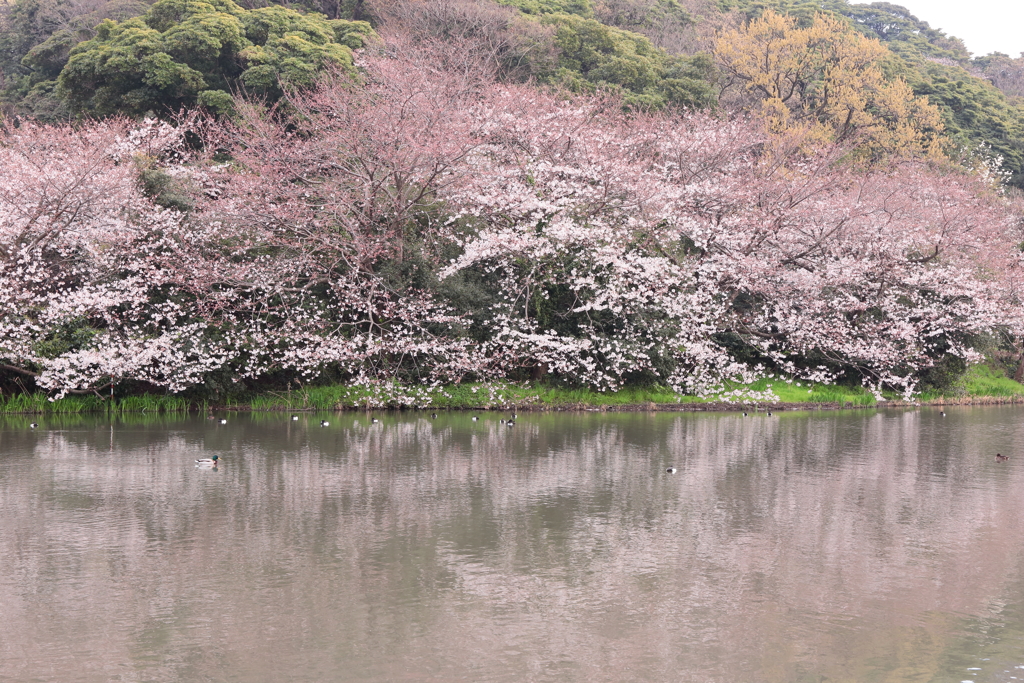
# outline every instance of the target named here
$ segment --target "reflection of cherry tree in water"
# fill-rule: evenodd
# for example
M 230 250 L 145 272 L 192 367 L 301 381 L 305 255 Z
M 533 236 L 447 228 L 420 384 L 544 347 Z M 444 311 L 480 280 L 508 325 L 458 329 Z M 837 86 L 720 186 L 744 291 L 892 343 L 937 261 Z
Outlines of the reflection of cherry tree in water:
M 114 459 L 104 453 L 109 438 L 89 416 L 75 416 L 33 445 L 35 457 L 10 459 L 16 474 L 0 482 L 8 512 L 0 539 L 22 581 L 0 583 L 4 604 L 16 605 L 0 628 L 0 647 L 18 652 L 58 659 L 76 673 L 86 652 L 98 662 L 144 656 L 151 667 L 175 667 L 175 657 L 151 660 L 154 649 L 138 650 L 135 625 L 152 618 L 151 593 L 159 586 L 168 600 L 196 601 L 155 650 L 177 652 L 193 644 L 209 648 L 210 633 L 222 622 L 221 657 L 203 658 L 200 669 L 256 679 L 279 666 L 317 677 L 366 658 L 381 667 L 380 640 L 358 638 L 372 608 L 402 626 L 377 632 L 391 648 L 381 678 L 395 678 L 428 655 L 507 674 L 512 665 L 494 641 L 512 632 L 534 660 L 578 662 L 600 680 L 602 663 L 673 666 L 695 678 L 719 671 L 720 680 L 756 680 L 766 666 L 760 652 L 840 678 L 852 666 L 904 666 L 904 651 L 933 655 L 962 633 L 957 620 L 973 613 L 989 620 L 984 643 L 997 642 L 999 623 L 1015 629 L 1022 508 L 1016 501 L 1024 471 L 992 461 L 990 447 L 1016 431 L 1018 408 L 968 409 L 944 427 L 931 411 L 805 413 L 772 420 L 728 414 L 672 416 L 643 414 L 533 414 L 508 431 L 495 416 L 447 415 L 440 423 L 408 412 L 371 429 L 367 418 L 352 418 L 323 431 L 310 419 L 297 429 L 285 414 L 238 417 L 216 442 L 202 424 L 172 421 L 170 429 L 117 429 Z M 197 447 L 220 448 L 244 434 L 247 455 L 219 473 L 216 487 L 192 469 Z M 42 615 L 51 615 L 76 638 L 105 634 L 94 649 L 46 648 L 50 641 L 31 637 Z M 62 498 L 39 501 L 39 491 L 53 485 L 90 503 L 91 524 Z M 301 631 L 310 620 L 321 624 L 323 642 L 351 641 L 344 658 Z M 270 625 L 276 632 L 261 650 L 268 662 L 254 662 L 250 644 Z M 70 560 L 53 566 L 38 548 L 57 548 Z M 415 619 L 444 626 L 416 631 L 405 626 Z M 21 612 L 26 596 L 46 609 Z M 204 599 L 211 584 L 222 597 L 212 605 Z M 253 591 L 261 576 L 276 589 Z M 209 566 L 232 566 L 232 572 L 209 572 Z M 122 580 L 126 563 L 135 579 Z M 891 647 L 906 638 L 908 650 Z
M 138 380 L 177 391 L 202 383 L 213 372 L 238 380 L 286 370 L 311 379 L 326 370 L 361 383 L 397 379 L 419 383 L 517 375 L 538 367 L 595 387 L 614 388 L 634 379 L 654 379 L 686 392 L 711 392 L 727 378 L 750 380 L 778 371 L 821 382 L 852 371 L 871 385 L 913 389 L 919 373 L 944 356 L 974 360 L 969 341 L 977 332 L 1020 325 L 1014 295 L 1016 229 L 1008 202 L 982 178 L 912 160 L 865 172 L 842 163 L 843 149 L 822 147 L 809 154 L 805 139 L 766 145 L 760 123 L 699 115 L 623 114 L 614 100 L 549 95 L 529 88 L 496 84 L 476 70 L 433 71 L 414 58 L 367 57 L 364 86 L 337 79 L 289 101 L 290 120 L 241 103 L 235 123 L 189 120 L 182 126 L 231 159 L 190 157 L 170 127 L 109 122 L 80 128 L 28 127 L 8 131 L 0 149 L 1 357 L 8 370 L 34 376 L 38 386 L 58 391 L 99 389 L 112 381 Z M 162 208 L 143 195 L 135 169 L 154 163 L 188 195 L 183 211 Z

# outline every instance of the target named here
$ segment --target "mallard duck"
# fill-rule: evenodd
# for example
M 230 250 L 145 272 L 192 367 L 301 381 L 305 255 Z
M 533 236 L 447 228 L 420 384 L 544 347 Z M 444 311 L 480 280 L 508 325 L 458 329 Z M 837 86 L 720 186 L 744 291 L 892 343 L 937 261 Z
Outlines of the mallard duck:
M 1005 456 L 999 453 L 998 452 L 995 456 L 995 460 L 999 462 L 1010 460 L 1009 459 L 1010 456 Z
M 217 467 L 219 456 L 214 454 L 212 457 L 213 458 L 195 459 L 196 467 L 203 468 L 213 468 Z

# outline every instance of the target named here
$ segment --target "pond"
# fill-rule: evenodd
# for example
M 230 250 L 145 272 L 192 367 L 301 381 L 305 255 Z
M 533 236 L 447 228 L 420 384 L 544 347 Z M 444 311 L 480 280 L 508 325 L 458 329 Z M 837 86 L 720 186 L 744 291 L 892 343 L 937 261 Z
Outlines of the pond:
M 510 429 L 498 413 L 443 413 L 347 414 L 225 414 L 226 424 L 200 417 L 2 417 L 0 424 L 0 682 L 56 682 L 611 681 L 1024 681 L 1024 407 L 1009 406 L 937 409 L 729 414 L 522 413 Z M 217 469 L 196 468 L 194 460 L 219 455 Z

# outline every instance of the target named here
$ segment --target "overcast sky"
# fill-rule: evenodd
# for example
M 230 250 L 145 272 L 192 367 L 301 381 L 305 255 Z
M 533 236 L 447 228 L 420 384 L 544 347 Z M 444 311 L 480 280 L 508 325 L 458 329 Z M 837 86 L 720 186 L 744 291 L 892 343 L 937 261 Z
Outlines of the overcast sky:
M 931 27 L 943 30 L 946 34 L 961 38 L 971 52 L 978 57 L 997 50 L 1016 58 L 1024 49 L 1024 0 L 888 0 L 894 4 L 903 6 L 920 19 L 928 22 Z

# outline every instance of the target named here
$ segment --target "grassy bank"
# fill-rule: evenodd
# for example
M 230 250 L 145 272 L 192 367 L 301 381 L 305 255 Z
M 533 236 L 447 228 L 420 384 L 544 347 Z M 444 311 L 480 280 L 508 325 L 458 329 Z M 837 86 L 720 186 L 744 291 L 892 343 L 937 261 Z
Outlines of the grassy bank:
M 467 384 L 430 389 L 382 385 L 374 387 L 331 386 L 311 388 L 289 393 L 270 393 L 231 402 L 229 408 L 255 410 L 341 410 L 366 408 L 485 409 L 515 406 L 521 409 L 615 409 L 694 404 L 728 409 L 732 405 L 737 409 L 752 402 L 719 396 L 702 398 L 677 394 L 666 387 L 630 387 L 614 392 L 536 384 L 491 383 L 487 384 Z M 823 405 L 843 407 L 870 407 L 878 404 L 876 398 L 865 388 L 765 379 L 749 385 L 730 387 L 730 390 L 743 389 L 763 395 L 774 395 L 775 399 L 755 401 L 762 404 Z M 1024 385 L 1000 375 L 985 365 L 970 369 L 956 386 L 946 393 L 922 393 L 915 401 L 929 403 L 959 403 L 972 401 L 1024 399 Z M 886 402 L 902 403 L 902 397 L 897 394 L 885 394 Z
M 0 413 L 44 413 L 67 414 L 93 412 L 128 413 L 179 413 L 205 410 L 210 407 L 231 410 L 273 411 L 317 411 L 413 408 L 443 410 L 497 409 L 512 406 L 525 410 L 603 409 L 608 410 L 665 408 L 673 406 L 710 409 L 737 409 L 752 402 L 735 400 L 728 395 L 703 398 L 679 395 L 664 387 L 630 387 L 614 392 L 567 388 L 542 384 L 499 383 L 465 384 L 433 388 L 403 386 L 394 384 L 310 387 L 288 392 L 269 392 L 231 398 L 222 403 L 191 402 L 180 397 L 145 395 L 103 400 L 96 396 L 72 396 L 51 402 L 42 394 L 9 396 L 0 400 Z M 758 404 L 780 406 L 870 407 L 878 404 L 874 396 L 862 387 L 827 385 L 777 380 L 759 380 L 751 385 L 730 387 L 731 390 L 745 389 L 765 396 Z M 1024 386 L 998 373 L 987 366 L 974 366 L 947 392 L 925 392 L 916 397 L 915 402 L 938 404 L 1024 400 Z M 888 394 L 885 403 L 903 404 L 900 395 Z
M 103 399 L 94 395 L 69 396 L 52 402 L 44 393 L 35 394 L 17 394 L 0 398 L 0 413 L 15 414 L 21 413 L 44 414 L 71 414 L 105 412 L 116 414 L 141 413 L 185 413 L 191 410 L 202 410 L 206 408 L 206 402 L 193 402 L 178 396 L 156 395 L 148 394 L 111 399 Z
M 397 385 L 315 387 L 291 393 L 270 393 L 230 402 L 229 408 L 252 410 L 344 410 L 378 408 L 415 408 L 453 410 L 490 409 L 514 406 L 521 409 L 569 409 L 641 407 L 672 404 L 703 404 L 720 402 L 720 397 L 702 398 L 680 395 L 665 387 L 629 387 L 613 392 L 603 392 L 582 388 L 570 388 L 540 384 L 489 383 L 485 384 L 466 384 L 433 388 L 405 387 Z M 794 389 L 782 383 L 777 392 L 780 401 L 795 402 L 826 402 L 842 400 L 860 405 L 872 405 L 875 399 L 864 390 L 821 386 L 807 393 L 808 389 Z M 761 392 L 768 388 L 769 383 L 759 382 L 749 388 Z
M 961 399 L 965 400 L 973 398 L 1001 398 L 1005 399 L 1024 398 L 1024 385 L 1013 380 L 985 365 L 972 366 L 955 386 L 953 391 L 944 393 L 934 392 L 923 392 L 918 399 L 923 402 L 937 402 Z

